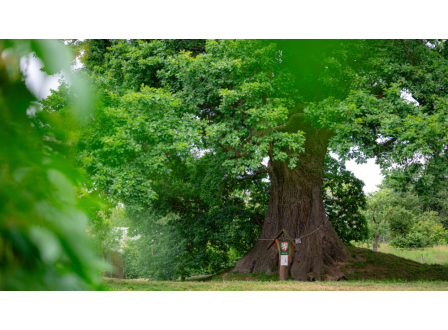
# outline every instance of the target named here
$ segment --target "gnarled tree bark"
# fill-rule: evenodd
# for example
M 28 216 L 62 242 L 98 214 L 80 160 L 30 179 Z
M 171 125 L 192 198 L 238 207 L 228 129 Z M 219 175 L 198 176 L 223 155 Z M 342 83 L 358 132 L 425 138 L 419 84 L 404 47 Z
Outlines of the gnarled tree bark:
M 332 267 L 336 262 L 344 262 L 348 260 L 348 255 L 343 244 L 327 219 L 323 206 L 322 190 L 324 170 L 324 161 L 331 132 L 327 129 L 316 129 L 304 125 L 301 119 L 291 130 L 299 129 L 305 132 L 305 150 L 301 155 L 297 165 L 294 169 L 290 169 L 287 163 L 270 159 L 268 168 L 271 184 L 268 210 L 258 239 L 253 248 L 238 262 L 233 270 L 242 273 L 258 273 L 273 274 L 278 267 L 278 252 L 274 245 L 270 250 L 265 250 L 271 241 L 282 229 L 286 229 L 292 238 L 297 238 L 312 232 L 320 227 L 320 229 L 308 236 L 301 238 L 301 243 L 297 244 L 298 250 L 294 249 L 289 266 L 286 273 L 296 280 L 305 281 L 326 279 L 335 281 L 344 275 Z

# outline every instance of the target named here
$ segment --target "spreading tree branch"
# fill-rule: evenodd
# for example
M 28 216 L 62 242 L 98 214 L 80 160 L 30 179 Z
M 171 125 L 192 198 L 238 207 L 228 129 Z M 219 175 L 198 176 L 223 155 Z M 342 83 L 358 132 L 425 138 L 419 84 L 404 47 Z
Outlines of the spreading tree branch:
M 279 131 L 283 130 L 292 125 L 294 121 L 295 118 L 304 117 L 304 113 L 294 113 L 285 124 L 274 127 L 267 130 L 266 131 L 270 130 Z
M 260 222 L 260 218 L 257 216 L 250 216 L 250 220 L 251 218 L 257 225 L 261 227 L 263 225 L 263 221 L 261 220 Z
M 412 66 L 414 66 L 414 65 L 411 58 L 409 50 L 404 41 L 405 40 L 400 40 L 404 47 L 408 56 L 408 58 Z
M 264 168 L 256 171 L 251 175 L 244 175 L 243 177 L 236 179 L 239 181 L 243 181 L 248 179 L 252 180 L 256 177 L 261 174 L 269 172 L 268 171 L 268 170 L 265 166 Z
M 388 149 L 397 141 L 397 137 L 396 139 L 395 137 L 391 139 L 382 144 L 377 146 L 374 150 L 374 154 L 377 155 L 385 151 L 390 151 L 386 149 Z

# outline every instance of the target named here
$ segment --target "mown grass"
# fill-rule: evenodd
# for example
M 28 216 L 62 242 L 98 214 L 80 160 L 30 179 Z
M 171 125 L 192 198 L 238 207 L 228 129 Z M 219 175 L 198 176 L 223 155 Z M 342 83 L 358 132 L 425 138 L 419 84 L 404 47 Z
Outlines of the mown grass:
M 280 282 L 277 274 L 272 275 L 260 274 L 242 274 L 234 273 L 229 269 L 213 276 L 196 276 L 185 282 L 177 281 L 153 281 L 141 279 L 134 280 L 109 279 L 104 277 L 103 284 L 105 289 L 115 291 L 241 291 L 422 291 L 448 291 L 448 267 L 438 264 L 421 264 L 419 260 L 415 261 L 397 256 L 391 253 L 375 252 L 369 249 L 359 248 L 347 248 L 350 258 L 348 263 L 337 265 L 337 269 L 344 274 L 340 281 L 297 282 L 292 280 Z M 440 250 L 434 247 L 434 253 L 427 256 L 429 260 L 440 260 Z M 414 253 L 417 251 L 408 251 Z
M 305 282 L 287 281 L 283 282 L 275 281 L 221 281 L 195 282 L 191 281 L 187 282 L 173 281 L 153 281 L 141 279 L 128 280 L 104 278 L 103 285 L 105 289 L 113 291 L 448 291 L 448 282 L 444 281 L 423 281 L 411 282 L 389 281 L 349 281 L 327 282 Z

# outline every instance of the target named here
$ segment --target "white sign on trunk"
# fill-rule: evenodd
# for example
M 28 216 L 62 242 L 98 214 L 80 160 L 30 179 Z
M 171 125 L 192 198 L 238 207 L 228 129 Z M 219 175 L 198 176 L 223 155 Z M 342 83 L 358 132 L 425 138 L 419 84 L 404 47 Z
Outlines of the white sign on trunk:
M 281 255 L 281 261 L 280 265 L 283 266 L 287 266 L 288 264 L 288 255 Z

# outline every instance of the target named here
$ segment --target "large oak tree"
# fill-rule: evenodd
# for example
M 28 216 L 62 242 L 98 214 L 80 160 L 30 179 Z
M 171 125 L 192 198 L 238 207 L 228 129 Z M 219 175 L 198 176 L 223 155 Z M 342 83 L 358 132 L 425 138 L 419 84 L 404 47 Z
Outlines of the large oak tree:
M 280 230 L 285 229 L 295 238 L 303 237 L 294 251 L 288 272 L 295 280 L 336 279 L 342 274 L 333 266 L 350 258 L 326 215 L 323 204 L 324 160 L 330 149 L 344 159 L 355 159 L 360 163 L 372 157 L 398 182 L 411 182 L 427 175 L 446 177 L 447 116 L 448 48 L 441 40 L 371 40 L 367 41 L 309 40 L 139 40 L 135 41 L 89 40 L 72 44 L 79 50 L 85 65 L 83 69 L 94 82 L 102 96 L 98 103 L 94 122 L 78 142 L 78 158 L 91 175 L 97 188 L 125 201 L 126 205 L 143 208 L 157 196 L 156 189 L 170 172 L 169 164 L 174 158 L 191 165 L 205 152 L 212 154 L 220 169 L 204 169 L 204 174 L 215 188 L 228 176 L 240 181 L 255 180 L 261 175 L 268 174 L 270 182 L 270 200 L 258 239 L 249 252 L 237 264 L 234 270 L 243 273 L 273 273 L 278 265 L 277 251 L 267 247 Z M 402 95 L 412 95 L 416 103 L 407 101 Z M 267 167 L 261 163 L 267 156 L 269 160 Z

